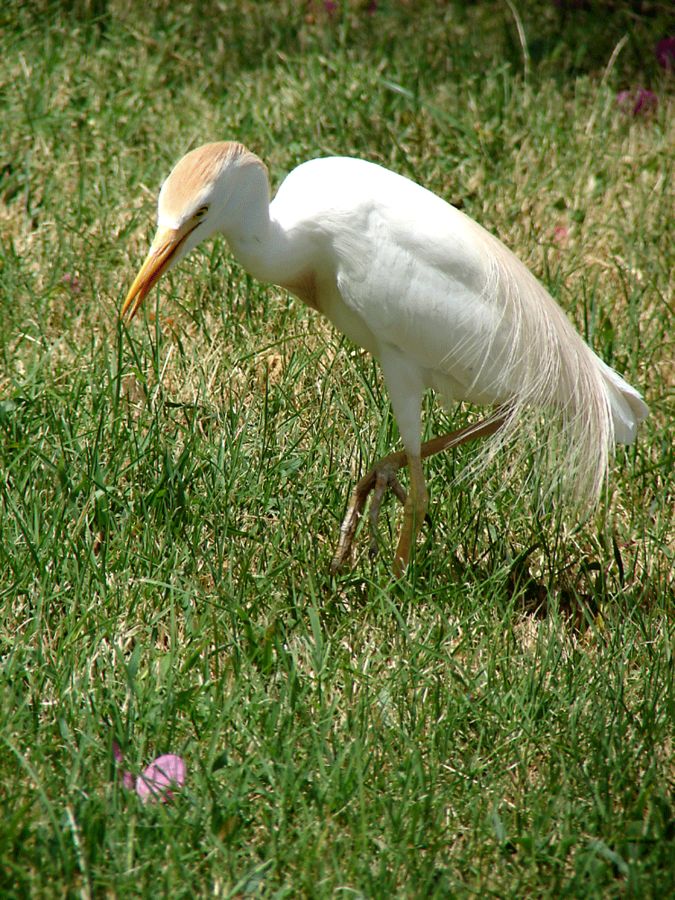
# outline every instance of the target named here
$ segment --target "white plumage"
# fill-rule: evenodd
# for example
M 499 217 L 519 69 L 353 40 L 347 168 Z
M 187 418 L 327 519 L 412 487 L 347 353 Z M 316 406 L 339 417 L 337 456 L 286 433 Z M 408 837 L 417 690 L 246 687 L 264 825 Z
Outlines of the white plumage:
M 372 163 L 352 158 L 325 158 L 304 163 L 288 175 L 270 205 L 268 174 L 262 162 L 239 143 L 206 144 L 180 160 L 161 189 L 158 206 L 158 230 L 150 252 L 121 309 L 134 314 L 159 276 L 214 231 L 223 233 L 236 257 L 253 277 L 283 286 L 330 319 L 337 328 L 376 357 L 381 364 L 405 450 L 386 459 L 359 483 L 344 523 L 336 564 L 345 560 L 367 494 L 375 488 L 375 518 L 386 482 L 403 498 L 394 472 L 407 461 L 411 475 L 404 522 L 395 559 L 396 572 L 404 570 L 428 503 L 420 458 L 477 436 L 494 433 L 497 446 L 511 438 L 530 410 L 550 410 L 560 422 L 560 465 L 577 497 L 590 506 L 599 496 L 615 441 L 630 444 L 648 411 L 638 392 L 593 353 L 543 286 L 501 242 L 461 212 L 414 182 Z M 487 422 L 421 445 L 421 401 L 426 388 L 433 388 L 447 402 L 463 400 L 500 407 Z

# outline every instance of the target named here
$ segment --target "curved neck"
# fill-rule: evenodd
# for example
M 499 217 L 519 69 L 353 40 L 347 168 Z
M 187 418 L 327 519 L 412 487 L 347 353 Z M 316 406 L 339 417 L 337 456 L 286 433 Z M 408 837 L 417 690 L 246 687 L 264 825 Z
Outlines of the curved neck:
M 250 165 L 237 185 L 236 198 L 232 195 L 228 204 L 228 222 L 222 224 L 221 229 L 234 255 L 247 272 L 257 279 L 268 283 L 285 284 L 307 265 L 307 247 L 294 239 L 293 233 L 286 230 L 280 223 L 270 216 L 269 185 L 266 170 L 262 164 L 258 166 Z
M 242 223 L 235 233 L 231 232 L 224 234 L 235 257 L 251 276 L 261 281 L 280 284 L 298 269 L 301 262 L 294 259 L 291 240 L 278 223 L 270 219 L 268 206 L 264 216 L 247 217 L 247 221 Z

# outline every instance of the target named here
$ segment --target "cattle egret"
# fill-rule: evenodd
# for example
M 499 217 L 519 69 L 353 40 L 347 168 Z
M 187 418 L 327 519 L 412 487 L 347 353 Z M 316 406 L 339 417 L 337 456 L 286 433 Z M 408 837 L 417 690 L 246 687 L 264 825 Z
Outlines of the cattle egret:
M 394 560 L 395 574 L 405 571 L 429 502 L 421 462 L 422 458 L 471 439 L 492 434 L 497 445 L 515 432 L 529 410 L 545 410 L 559 422 L 559 468 L 587 506 L 598 501 L 614 443 L 631 443 L 649 410 L 638 393 L 587 346 L 548 292 L 506 246 L 470 218 L 418 184 L 373 163 L 353 158 L 319 158 L 300 165 L 286 177 L 271 204 L 268 171 L 260 159 L 238 142 L 216 142 L 192 150 L 178 162 L 162 186 L 158 201 L 157 231 L 147 257 L 129 291 L 120 314 L 132 318 L 157 280 L 205 239 L 217 232 L 223 234 L 236 258 L 255 279 L 280 285 L 330 320 L 338 330 L 379 359 L 405 450 L 382 459 L 357 485 L 347 510 L 332 568 L 347 560 L 357 524 L 371 491 L 371 525 L 376 522 L 383 493 L 389 485 L 404 504 L 404 518 Z M 421 409 L 423 392 L 430 387 L 447 402 L 462 401 L 493 406 L 493 413 L 480 424 L 421 443 Z M 395 475 L 406 464 L 410 471 L 407 496 Z

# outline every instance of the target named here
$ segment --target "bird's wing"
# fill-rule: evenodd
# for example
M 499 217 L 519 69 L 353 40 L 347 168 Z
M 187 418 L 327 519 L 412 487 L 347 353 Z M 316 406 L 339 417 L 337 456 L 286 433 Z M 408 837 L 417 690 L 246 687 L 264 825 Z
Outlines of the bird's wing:
M 425 384 L 450 397 L 481 403 L 502 401 L 510 394 L 508 361 L 512 354 L 512 310 L 499 300 L 497 262 L 476 227 L 466 216 L 424 191 L 421 195 L 404 198 L 408 203 L 374 204 L 368 209 L 361 208 L 352 220 L 331 229 L 335 237 L 337 287 L 344 303 L 364 321 L 380 346 L 394 346 L 421 369 Z

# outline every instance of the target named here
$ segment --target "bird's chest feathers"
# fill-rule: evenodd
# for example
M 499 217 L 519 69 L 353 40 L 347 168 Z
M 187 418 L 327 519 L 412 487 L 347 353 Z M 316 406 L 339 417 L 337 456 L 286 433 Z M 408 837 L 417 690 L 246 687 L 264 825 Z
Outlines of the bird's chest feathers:
M 284 281 L 280 286 L 287 290 L 308 306 L 328 318 L 336 328 L 354 342 L 370 352 L 376 354 L 375 340 L 363 317 L 346 303 L 340 293 L 337 280 L 333 277 L 320 279 L 314 270 L 307 269 Z
M 301 271 L 280 285 L 297 297 L 306 305 L 319 312 L 322 312 L 320 301 L 316 275 L 313 269 L 309 268 Z

